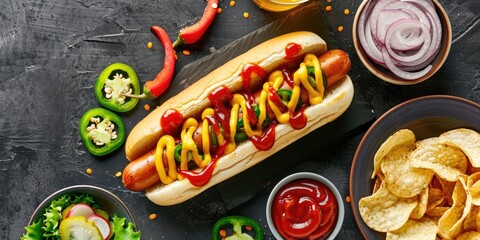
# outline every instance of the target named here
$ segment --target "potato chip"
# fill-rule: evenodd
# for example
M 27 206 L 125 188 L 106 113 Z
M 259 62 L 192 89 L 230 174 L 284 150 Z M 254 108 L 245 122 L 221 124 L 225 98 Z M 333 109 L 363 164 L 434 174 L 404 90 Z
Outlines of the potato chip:
M 381 163 L 386 155 L 394 148 L 398 146 L 405 145 L 414 147 L 416 139 L 414 134 L 411 130 L 403 129 L 398 131 L 388 138 L 380 147 L 377 151 L 374 157 L 374 167 L 371 178 L 373 179 L 379 172 Z
M 467 178 L 467 189 L 469 190 L 472 197 L 472 204 L 478 206 L 480 206 L 480 173 L 474 173 Z
M 437 225 L 431 220 L 427 218 L 423 218 L 416 220 L 408 220 L 400 229 L 386 233 L 386 240 L 399 240 L 403 239 L 430 240 L 435 240 L 437 235 L 438 229 Z
M 431 210 L 435 207 L 440 206 L 445 202 L 445 194 L 440 189 L 436 188 L 429 187 L 428 190 L 428 200 L 426 212 L 427 210 L 427 212 Z
M 470 211 L 467 215 L 463 224 L 463 229 L 466 231 L 477 231 L 477 216 L 480 212 L 480 207 L 476 206 L 472 206 L 471 210 Z
M 380 187 L 383 181 L 383 180 L 378 177 L 377 177 L 375 181 L 374 187 L 372 193 L 372 194 L 376 192 Z
M 438 144 L 438 138 L 431 138 L 427 143 L 421 144 L 417 144 L 417 147 L 410 156 L 412 166 L 418 168 L 432 169 L 439 177 L 453 182 L 457 180 L 459 176 L 463 175 L 467 169 L 468 161 L 466 155 L 458 148 L 443 144 Z
M 456 182 L 451 182 L 435 176 L 436 180 L 441 186 L 442 192 L 443 192 L 445 196 L 445 200 L 449 206 L 452 206 L 453 204 L 453 200 L 452 198 L 454 189 L 456 185 Z
M 476 239 L 480 240 L 480 132 L 468 129 L 457 129 L 446 132 L 438 137 L 432 137 L 417 141 L 412 131 L 406 129 L 402 129 L 391 136 L 383 143 L 374 156 L 374 167 L 371 178 L 376 178 L 373 188 L 373 195 L 361 199 L 359 203 L 360 214 L 365 223 L 374 230 L 381 232 L 386 232 L 387 239 Z
M 416 168 L 412 167 L 410 162 L 409 155 L 413 152 L 414 148 L 410 145 L 401 145 L 394 148 L 388 153 L 384 157 L 381 163 L 381 169 L 385 176 L 385 181 L 387 182 L 387 186 L 390 191 L 400 197 L 408 198 L 409 197 L 413 197 L 419 195 L 421 191 L 427 187 L 431 180 L 434 174 L 433 170 Z
M 362 218 L 369 227 L 380 232 L 386 232 L 396 230 L 402 227 L 408 220 L 411 213 L 417 204 L 417 197 L 407 198 L 401 198 L 392 193 L 387 189 L 385 180 L 381 185 L 379 190 L 373 195 L 360 199 L 359 204 L 359 211 Z
M 427 145 L 434 144 L 439 142 L 438 137 L 430 137 L 432 138 L 427 138 L 420 140 L 416 141 L 416 147 L 418 148 L 424 146 L 422 145 Z
M 458 240 L 480 240 L 480 232 L 477 232 L 472 231 L 468 232 L 465 232 L 458 236 L 457 239 Z
M 464 128 L 459 129 L 451 130 L 440 135 L 439 139 L 440 143 L 444 143 L 458 148 L 462 150 L 466 154 L 470 161 L 473 167 L 480 167 L 480 134 L 476 131 Z
M 425 213 L 427 216 L 432 217 L 440 217 L 444 215 L 446 211 L 450 209 L 450 207 L 446 206 L 436 206 L 438 207 L 434 207 Z
M 443 237 L 448 239 L 452 239 L 458 236 L 461 232 L 463 228 L 463 224 L 466 217 L 470 211 L 472 207 L 472 199 L 467 190 L 466 184 L 464 178 L 459 178 L 459 181 L 457 181 L 454 190 L 452 198 L 453 200 L 453 204 L 451 208 L 445 212 L 438 222 L 439 230 L 439 235 Z
M 472 166 L 470 162 L 471 161 L 468 161 L 467 170 L 466 174 L 469 175 L 474 174 L 472 173 L 480 172 L 480 167 L 477 168 Z
M 475 223 L 476 221 L 476 227 L 477 231 L 480 231 L 480 208 L 479 206 L 479 211 L 476 216 Z M 472 208 L 474 207 L 473 205 Z
M 428 187 L 422 191 L 418 197 L 418 203 L 416 207 L 415 207 L 410 216 L 411 219 L 421 219 L 424 215 L 427 209 L 429 196 L 429 191 Z

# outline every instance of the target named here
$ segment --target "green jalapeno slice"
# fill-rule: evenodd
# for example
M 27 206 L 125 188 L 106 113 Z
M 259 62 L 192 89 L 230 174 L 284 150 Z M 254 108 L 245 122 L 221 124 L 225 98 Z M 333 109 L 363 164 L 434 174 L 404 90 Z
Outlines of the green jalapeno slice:
M 97 79 L 94 88 L 96 98 L 101 105 L 113 111 L 120 112 L 125 112 L 134 108 L 140 99 L 138 99 L 129 97 L 124 95 L 135 95 L 140 93 L 140 86 L 138 78 L 134 70 L 128 65 L 121 63 L 113 63 L 103 70 Z
M 259 223 L 251 218 L 240 216 L 228 216 L 224 217 L 217 221 L 212 229 L 212 239 L 215 240 L 223 239 L 228 240 L 251 240 L 249 239 L 258 240 L 262 240 L 264 235 L 263 230 Z M 226 232 L 230 229 L 234 230 L 233 231 L 231 236 L 221 236 L 220 233 L 221 229 Z M 250 232 L 254 233 L 254 236 L 249 235 Z
M 286 105 L 290 102 L 292 95 L 292 90 L 284 89 L 281 89 L 277 90 L 277 93 L 280 97 L 283 103 Z M 296 107 L 298 108 L 302 106 L 302 100 L 303 99 L 299 98 Z
M 102 156 L 112 152 L 120 147 L 124 142 L 126 135 L 124 123 L 120 117 L 111 111 L 101 108 L 94 108 L 87 111 L 80 120 L 79 125 L 79 129 L 82 140 L 87 149 L 94 155 L 98 156 Z
M 177 144 L 174 150 L 174 158 L 177 162 L 181 162 L 181 155 L 182 147 L 182 143 L 178 143 L 180 144 Z M 193 159 L 193 156 L 191 152 L 189 151 L 187 155 L 188 161 L 189 161 Z M 203 156 L 199 151 L 199 155 L 203 158 Z M 198 145 L 197 144 L 196 147 L 198 151 L 199 149 Z
M 317 89 L 317 81 L 315 75 L 315 67 L 311 66 L 307 66 L 308 78 L 307 78 L 310 85 L 315 89 Z M 328 85 L 328 80 L 323 70 L 322 72 L 322 77 L 323 81 L 322 84 L 324 89 L 327 89 Z M 324 91 L 324 96 L 326 93 L 326 91 Z
M 238 122 L 237 123 L 237 131 L 234 137 L 235 141 L 238 142 L 246 141 L 248 139 L 248 135 L 245 132 L 244 127 L 244 123 L 243 118 L 239 118 Z M 262 124 L 262 129 L 266 129 L 270 123 L 271 122 L 269 117 L 267 115 L 266 118 Z M 260 113 L 260 108 L 258 104 L 254 104 L 256 105 L 252 105 L 252 107 L 254 111 L 256 116 L 259 117 Z

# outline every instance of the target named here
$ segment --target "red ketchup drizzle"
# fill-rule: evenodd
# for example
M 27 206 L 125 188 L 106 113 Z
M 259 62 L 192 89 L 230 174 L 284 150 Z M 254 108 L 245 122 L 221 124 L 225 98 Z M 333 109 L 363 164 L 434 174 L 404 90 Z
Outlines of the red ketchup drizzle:
M 290 117 L 289 122 L 292 127 L 293 128 L 299 130 L 297 129 L 301 129 L 305 127 L 307 123 L 307 118 L 304 112 L 306 107 L 307 106 L 302 106 L 302 108 L 301 109 L 294 113 L 290 112 Z
M 230 130 L 229 126 L 230 112 L 228 108 L 227 108 L 225 104 L 226 102 L 230 102 L 232 100 L 233 96 L 230 90 L 226 87 L 221 87 L 215 90 L 208 96 L 211 103 L 212 103 L 214 107 L 215 117 L 220 123 L 223 127 L 225 138 L 228 139 L 230 138 Z
M 284 81 L 292 88 L 294 87 L 294 83 L 293 76 L 291 72 L 288 68 L 283 68 L 281 69 L 282 73 L 283 77 L 284 77 Z
M 218 122 L 214 117 L 210 116 L 206 116 L 206 118 L 209 123 L 212 127 L 212 128 L 216 135 L 217 135 L 221 134 L 221 130 Z
M 254 144 L 257 149 L 261 151 L 266 151 L 272 148 L 275 142 L 275 129 L 276 123 L 271 123 L 267 129 L 263 132 L 262 136 L 258 136 L 254 135 L 250 137 L 250 141 Z
M 176 110 L 172 109 L 167 109 L 161 117 L 160 122 L 164 135 L 170 135 L 174 136 L 177 134 L 183 123 L 183 117 L 181 113 Z
M 289 60 L 293 60 L 296 56 L 297 54 L 301 52 L 302 48 L 299 44 L 294 43 L 290 43 L 286 46 L 285 51 L 285 55 L 286 53 L 285 59 Z
M 248 119 L 251 125 L 256 125 L 258 121 L 252 106 L 253 102 L 254 104 L 254 99 L 253 94 L 244 93 L 243 95 L 246 100 L 247 116 Z
M 189 180 L 192 185 L 199 187 L 203 186 L 207 184 L 211 178 L 217 161 L 220 157 L 224 155 L 226 148 L 227 147 L 229 142 L 226 140 L 215 153 L 211 161 L 205 168 L 198 172 L 194 171 L 177 169 L 178 173 Z
M 282 101 L 280 97 L 272 86 L 269 86 L 268 90 L 269 92 L 269 101 L 270 99 L 281 112 L 285 112 L 289 110 L 288 109 Z
M 255 64 L 246 64 L 242 70 L 241 75 L 243 83 L 243 90 L 247 92 L 251 92 L 252 90 L 252 74 L 254 73 L 263 79 L 265 76 L 266 78 L 267 72 L 263 68 Z
M 216 164 L 216 159 L 210 162 L 206 167 L 199 172 L 192 171 L 188 170 L 177 170 L 179 174 L 188 179 L 192 185 L 199 187 L 206 185 L 211 178 L 214 169 Z
M 322 184 L 314 180 L 308 179 L 299 179 L 291 182 L 281 188 L 278 192 L 274 199 L 272 210 L 272 215 L 276 228 L 283 237 L 287 239 L 324 239 L 330 234 L 337 219 L 338 209 L 336 199 L 331 190 Z

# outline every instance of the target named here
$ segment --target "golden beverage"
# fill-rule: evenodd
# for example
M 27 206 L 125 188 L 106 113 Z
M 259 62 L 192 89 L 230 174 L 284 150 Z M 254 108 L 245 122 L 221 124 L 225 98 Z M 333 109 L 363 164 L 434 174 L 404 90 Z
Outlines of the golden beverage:
M 303 3 L 309 0 L 253 0 L 254 3 L 261 8 L 269 11 L 278 12 L 289 10 L 297 6 L 302 3 Z

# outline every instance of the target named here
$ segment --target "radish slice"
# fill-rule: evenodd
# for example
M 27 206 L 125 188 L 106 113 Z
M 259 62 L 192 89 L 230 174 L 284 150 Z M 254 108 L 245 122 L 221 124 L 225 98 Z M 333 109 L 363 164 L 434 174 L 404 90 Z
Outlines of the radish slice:
M 99 230 L 104 240 L 108 239 L 110 237 L 111 233 L 110 222 L 100 215 L 96 214 L 89 216 L 88 219 L 88 220 L 94 222 L 96 226 Z
M 388 69 L 394 74 L 407 80 L 412 80 L 420 78 L 427 74 L 432 68 L 431 62 L 437 55 L 440 48 L 442 33 L 442 28 L 440 20 L 436 12 L 434 4 L 431 0 L 377 0 L 368 2 L 358 19 L 358 37 L 361 46 L 368 58 L 374 62 Z
M 66 218 L 68 218 L 74 216 L 83 216 L 87 218 L 95 213 L 92 207 L 87 204 L 79 203 L 70 208 L 65 217 Z

